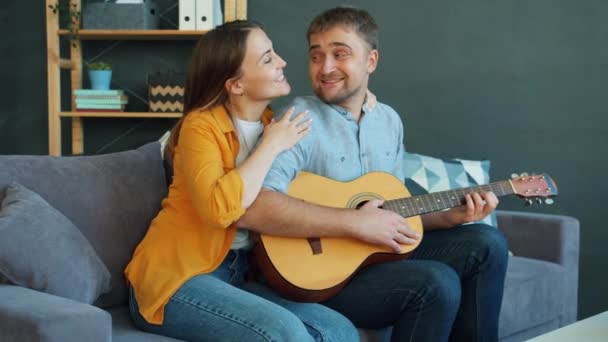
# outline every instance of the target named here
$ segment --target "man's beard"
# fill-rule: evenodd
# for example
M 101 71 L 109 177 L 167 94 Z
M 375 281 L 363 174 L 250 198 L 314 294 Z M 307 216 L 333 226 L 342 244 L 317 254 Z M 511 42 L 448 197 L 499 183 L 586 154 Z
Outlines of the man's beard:
M 330 96 L 325 96 L 322 91 L 320 87 L 314 89 L 315 94 L 324 102 L 330 104 L 339 105 L 345 102 L 354 96 L 359 92 L 360 88 L 350 90 L 348 89 L 343 89 L 337 93 Z

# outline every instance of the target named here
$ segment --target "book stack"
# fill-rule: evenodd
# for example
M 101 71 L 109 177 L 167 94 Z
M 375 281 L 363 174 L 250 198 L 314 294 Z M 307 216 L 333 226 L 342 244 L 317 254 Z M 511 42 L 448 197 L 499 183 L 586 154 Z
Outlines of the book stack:
M 77 111 L 102 111 L 117 112 L 124 111 L 125 106 L 128 102 L 128 96 L 124 94 L 124 90 L 113 90 L 77 89 L 74 92 Z

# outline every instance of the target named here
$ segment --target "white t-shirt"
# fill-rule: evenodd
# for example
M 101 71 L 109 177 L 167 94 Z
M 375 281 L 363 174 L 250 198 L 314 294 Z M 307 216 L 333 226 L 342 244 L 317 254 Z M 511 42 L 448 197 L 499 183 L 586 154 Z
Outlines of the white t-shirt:
M 235 126 L 238 139 L 239 139 L 240 147 L 236 160 L 236 167 L 242 164 L 250 154 L 257 143 L 263 132 L 264 127 L 261 121 L 246 121 L 233 117 L 233 122 Z M 238 229 L 235 237 L 231 246 L 231 249 L 247 249 L 251 247 L 251 242 L 249 238 L 248 230 L 244 229 Z

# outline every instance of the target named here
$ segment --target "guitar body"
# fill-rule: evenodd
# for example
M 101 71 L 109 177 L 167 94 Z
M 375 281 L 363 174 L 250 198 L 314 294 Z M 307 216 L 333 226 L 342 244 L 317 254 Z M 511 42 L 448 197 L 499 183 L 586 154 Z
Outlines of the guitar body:
M 253 249 L 257 264 L 271 286 L 287 298 L 298 301 L 314 302 L 325 301 L 339 292 L 360 268 L 372 263 L 389 261 L 407 258 L 420 242 L 413 245 L 402 245 L 403 251 L 399 255 L 386 248 L 349 238 L 289 238 L 265 235 L 261 235 L 260 240 Z M 540 203 L 544 199 L 547 204 L 552 204 L 552 198 L 558 194 L 557 187 L 552 178 L 547 174 L 537 175 L 522 174 L 509 180 L 469 187 L 436 192 L 412 197 L 403 183 L 392 175 L 381 172 L 372 172 L 350 182 L 338 182 L 312 173 L 302 172 L 292 182 L 288 190 L 289 195 L 306 201 L 325 206 L 339 208 L 358 208 L 366 202 L 375 199 L 385 199 L 384 209 L 396 212 L 403 216 L 410 226 L 422 235 L 422 223 L 419 215 L 463 205 L 467 194 L 472 192 L 489 191 L 500 197 L 513 194 L 525 199 L 527 204 Z
M 271 286 L 287 298 L 298 301 L 317 302 L 329 299 L 345 286 L 358 269 L 372 263 L 389 261 L 407 258 L 420 242 L 414 245 L 402 245 L 404 251 L 400 254 L 393 253 L 390 249 L 349 238 L 290 238 L 265 235 L 261 235 L 259 243 L 255 247 L 254 252 L 258 266 Z M 388 173 L 378 172 L 369 173 L 351 182 L 340 182 L 307 172 L 303 172 L 289 185 L 288 194 L 293 197 L 324 206 L 339 208 L 358 208 L 366 202 L 375 199 L 392 199 L 410 197 L 410 193 L 401 181 Z M 419 216 L 413 216 L 406 219 L 411 227 L 422 234 L 422 224 Z

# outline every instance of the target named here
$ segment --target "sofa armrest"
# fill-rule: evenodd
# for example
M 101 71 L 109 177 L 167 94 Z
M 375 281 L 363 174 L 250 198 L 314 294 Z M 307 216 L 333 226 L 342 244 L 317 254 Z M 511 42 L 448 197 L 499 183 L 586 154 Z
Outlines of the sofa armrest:
M 543 214 L 513 211 L 507 211 L 497 210 L 498 226 L 508 240 L 510 249 L 514 255 L 548 261 L 560 264 L 568 268 L 578 268 L 579 252 L 579 221 L 573 217 L 549 214 Z
M 572 217 L 558 215 L 498 210 L 497 214 L 498 226 L 508 240 L 510 249 L 516 256 L 542 260 L 560 264 L 565 270 L 564 284 L 565 288 L 564 309 L 560 317 L 559 326 L 564 326 L 576 321 L 577 317 L 578 290 L 580 225 L 578 220 Z
M 108 312 L 93 306 L 56 296 L 13 285 L 0 284 L 0 340 L 8 342 L 17 341 L 100 341 L 109 342 L 112 338 L 111 316 Z

